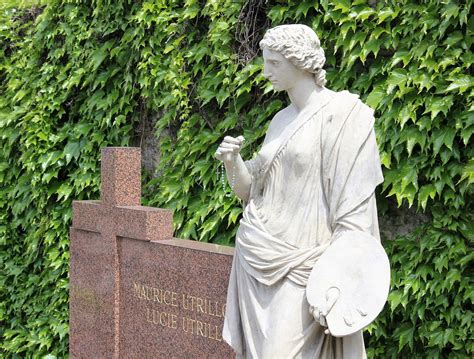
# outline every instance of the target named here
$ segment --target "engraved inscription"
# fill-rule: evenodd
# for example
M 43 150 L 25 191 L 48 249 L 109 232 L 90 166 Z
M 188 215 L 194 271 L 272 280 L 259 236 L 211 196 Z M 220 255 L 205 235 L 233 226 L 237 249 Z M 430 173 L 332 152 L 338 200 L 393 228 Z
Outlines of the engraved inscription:
M 179 293 L 163 288 L 146 285 L 138 282 L 133 282 L 133 296 L 139 300 L 147 302 L 144 318 L 148 323 L 158 326 L 175 330 L 181 330 L 185 333 L 221 342 L 222 338 L 221 333 L 223 329 L 219 326 L 209 322 L 210 317 L 223 318 L 225 313 L 225 304 L 215 300 L 184 293 Z M 169 311 L 173 308 L 179 308 L 186 314 L 178 319 L 178 315 Z
M 146 318 L 147 322 L 154 323 L 152 324 L 158 325 L 158 324 L 164 327 L 172 328 L 173 329 L 177 329 L 177 316 L 174 314 L 159 311 L 154 309 L 146 308 Z

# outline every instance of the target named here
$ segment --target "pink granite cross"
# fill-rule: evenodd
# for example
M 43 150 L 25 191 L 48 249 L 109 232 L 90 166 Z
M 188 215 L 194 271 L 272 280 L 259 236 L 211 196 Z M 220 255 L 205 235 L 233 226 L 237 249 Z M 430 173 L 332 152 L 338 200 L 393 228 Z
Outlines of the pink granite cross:
M 70 290 L 71 300 L 70 309 L 71 321 L 71 332 L 82 333 L 73 337 L 79 342 L 70 344 L 71 356 L 75 356 L 74 349 L 82 345 L 97 346 L 97 353 L 102 353 L 103 357 L 119 358 L 120 310 L 120 260 L 121 252 L 120 237 L 147 241 L 173 238 L 172 211 L 163 209 L 140 206 L 141 190 L 141 154 L 139 148 L 111 148 L 102 149 L 101 178 L 101 201 L 73 201 L 73 222 L 71 230 L 71 263 L 70 275 L 72 285 Z M 85 320 L 80 321 L 74 319 L 84 315 L 85 311 L 95 313 Z M 87 323 L 87 327 L 75 327 L 78 322 Z M 95 257 L 92 261 L 90 253 Z

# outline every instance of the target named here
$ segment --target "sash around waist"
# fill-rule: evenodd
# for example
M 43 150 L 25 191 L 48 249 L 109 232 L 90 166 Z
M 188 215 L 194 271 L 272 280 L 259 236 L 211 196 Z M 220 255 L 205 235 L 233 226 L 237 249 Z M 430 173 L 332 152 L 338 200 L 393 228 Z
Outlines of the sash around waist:
M 306 286 L 309 276 L 314 265 L 330 244 L 323 245 L 312 248 L 299 248 L 275 237 L 268 233 L 260 219 L 253 201 L 250 201 L 244 211 L 236 237 L 236 255 L 245 271 L 261 283 L 269 286 L 274 284 L 285 277 L 300 286 Z

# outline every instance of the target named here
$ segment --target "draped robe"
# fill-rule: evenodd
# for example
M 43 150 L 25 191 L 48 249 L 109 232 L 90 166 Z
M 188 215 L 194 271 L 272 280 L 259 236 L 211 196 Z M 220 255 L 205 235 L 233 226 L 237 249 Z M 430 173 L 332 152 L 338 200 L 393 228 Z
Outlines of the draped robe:
M 277 137 L 269 138 L 268 133 L 261 150 L 254 159 L 246 162 L 252 181 L 249 198 L 236 237 L 236 249 L 229 284 L 223 338 L 233 347 L 238 357 L 257 358 L 365 358 L 365 350 L 361 332 L 341 338 L 325 335 L 324 330 L 310 314 L 305 292 L 306 283 L 312 268 L 331 242 L 341 231 L 356 230 L 368 232 L 379 240 L 374 189 L 383 180 L 373 126 L 374 122 L 373 111 L 361 102 L 357 96 L 345 91 L 337 93 L 324 88 L 317 103 L 313 103 L 300 112 Z

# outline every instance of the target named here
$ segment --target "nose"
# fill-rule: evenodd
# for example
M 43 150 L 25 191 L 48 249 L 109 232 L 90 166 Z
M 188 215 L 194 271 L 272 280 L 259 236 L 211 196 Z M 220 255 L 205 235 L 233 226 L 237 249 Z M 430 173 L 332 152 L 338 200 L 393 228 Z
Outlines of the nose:
M 263 68 L 263 76 L 268 79 L 270 75 L 269 70 L 268 72 L 268 68 L 265 64 Z

